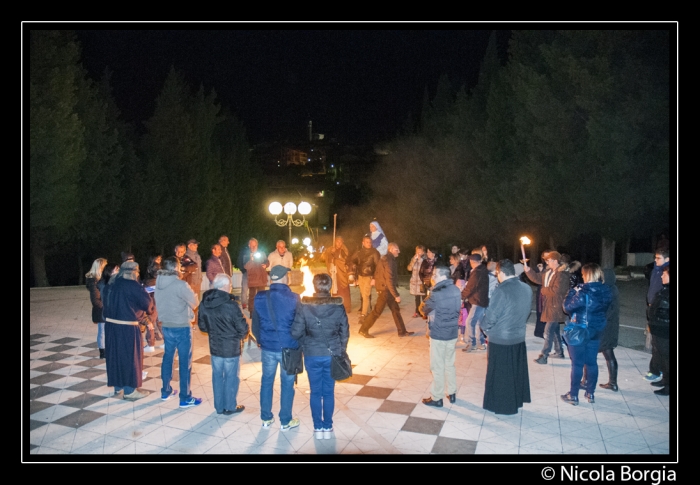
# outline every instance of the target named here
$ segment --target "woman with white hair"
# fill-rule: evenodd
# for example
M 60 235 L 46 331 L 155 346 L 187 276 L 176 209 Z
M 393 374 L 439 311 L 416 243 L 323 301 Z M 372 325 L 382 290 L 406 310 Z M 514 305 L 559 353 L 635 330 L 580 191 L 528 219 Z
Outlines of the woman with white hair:
M 93 263 L 89 272 L 85 275 L 86 279 L 86 287 L 90 294 L 90 299 L 92 306 L 92 322 L 97 325 L 97 343 L 99 351 L 99 358 L 104 359 L 105 340 L 104 335 L 105 321 L 103 315 L 103 305 L 100 290 L 98 287 L 98 283 L 102 277 L 102 273 L 104 268 L 108 262 L 105 258 L 97 258 Z

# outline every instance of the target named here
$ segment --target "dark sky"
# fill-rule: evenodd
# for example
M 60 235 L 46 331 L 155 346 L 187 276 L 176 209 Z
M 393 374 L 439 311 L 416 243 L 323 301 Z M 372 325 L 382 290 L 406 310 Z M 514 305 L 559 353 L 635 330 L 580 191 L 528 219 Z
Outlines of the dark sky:
M 76 29 L 83 49 L 83 62 L 91 77 L 98 79 L 107 66 L 113 71 L 112 82 L 115 97 L 125 119 L 139 125 L 153 114 L 156 98 L 172 65 L 182 72 L 195 90 L 202 84 L 207 92 L 215 88 L 220 104 L 228 107 L 241 118 L 253 143 L 306 136 L 308 119 L 313 121 L 314 131 L 349 142 L 370 142 L 393 137 L 410 114 L 415 118 L 421 105 L 425 88 L 433 95 L 440 75 L 445 72 L 455 85 L 474 86 L 491 31 L 505 26 L 482 24 L 184 24 L 79 24 L 69 26 Z M 510 30 L 500 30 L 498 34 L 500 56 L 505 57 Z

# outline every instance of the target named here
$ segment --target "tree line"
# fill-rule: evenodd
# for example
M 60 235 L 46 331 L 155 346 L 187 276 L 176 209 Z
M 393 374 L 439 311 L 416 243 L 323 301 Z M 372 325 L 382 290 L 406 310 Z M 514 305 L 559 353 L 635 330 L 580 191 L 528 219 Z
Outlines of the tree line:
M 475 87 L 455 86 L 443 74 L 432 97 L 426 90 L 421 111 L 393 140 L 369 180 L 368 199 L 360 205 L 337 208 L 345 227 L 366 227 L 369 213 L 378 218 L 389 236 L 406 247 L 417 243 L 447 245 L 458 241 L 474 245 L 486 242 L 496 246 L 493 256 L 514 258 L 518 238 L 526 233 L 542 248 L 562 246 L 573 239 L 599 235 L 604 265 L 611 266 L 610 251 L 633 238 L 646 237 L 668 227 L 670 194 L 670 32 L 661 30 L 512 31 L 506 63 L 499 61 L 495 33 L 491 36 Z M 142 262 L 151 254 L 171 254 L 173 245 L 193 237 L 202 241 L 202 253 L 222 234 L 228 234 L 234 254 L 252 236 L 274 240 L 274 228 L 264 210 L 264 173 L 251 161 L 244 123 L 217 101 L 215 90 L 193 89 L 176 69 L 169 71 L 143 135 L 123 121 L 111 91 L 109 70 L 98 81 L 89 78 L 81 62 L 81 48 L 72 31 L 31 30 L 29 37 L 29 244 L 32 287 L 80 280 L 92 260 L 100 255 L 117 261 L 120 251 L 129 250 Z

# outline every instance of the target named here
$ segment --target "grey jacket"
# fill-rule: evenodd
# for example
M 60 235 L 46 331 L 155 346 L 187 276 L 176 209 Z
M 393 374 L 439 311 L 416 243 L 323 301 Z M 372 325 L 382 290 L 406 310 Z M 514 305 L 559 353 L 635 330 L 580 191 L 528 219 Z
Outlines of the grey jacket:
M 187 327 L 194 318 L 194 310 L 199 304 L 198 296 L 194 292 L 187 283 L 174 274 L 158 274 L 156 281 L 156 286 L 154 294 L 156 304 L 159 314 L 159 318 L 164 327 Z
M 488 337 L 489 344 L 493 343 L 501 345 L 513 345 L 525 342 L 526 334 L 526 325 L 531 311 L 532 297 L 532 290 L 528 284 L 521 282 L 517 277 L 505 280 L 495 289 L 488 308 L 485 313 L 483 330 Z
M 431 290 L 430 296 L 424 300 L 421 306 L 421 311 L 424 315 L 428 315 L 432 312 L 434 312 L 429 322 L 430 338 L 437 340 L 450 340 L 457 339 L 458 335 L 458 325 L 462 302 L 459 289 L 450 278 L 437 283 Z

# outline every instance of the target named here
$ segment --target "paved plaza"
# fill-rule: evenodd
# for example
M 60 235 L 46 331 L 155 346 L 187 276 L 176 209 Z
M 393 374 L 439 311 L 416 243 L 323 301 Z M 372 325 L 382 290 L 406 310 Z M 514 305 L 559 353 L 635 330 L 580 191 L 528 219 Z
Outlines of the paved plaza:
M 309 387 L 306 373 L 299 375 L 293 412 L 301 421 L 300 427 L 281 433 L 279 425 L 279 382 L 276 382 L 273 410 L 276 421 L 270 429 L 261 428 L 259 401 L 261 366 L 259 348 L 246 345 L 241 360 L 239 402 L 247 407 L 243 413 L 229 416 L 217 415 L 213 407 L 210 360 L 207 337 L 195 329 L 192 375 L 192 394 L 205 400 L 199 407 L 180 409 L 178 400 L 160 401 L 162 350 L 145 354 L 144 369 L 148 373 L 141 389 L 151 391 L 150 396 L 132 403 L 112 396 L 114 389 L 106 386 L 105 361 L 99 359 L 95 341 L 97 327 L 92 322 L 88 291 L 83 287 L 29 289 L 29 331 L 24 333 L 22 350 L 23 452 L 33 455 L 121 455 L 126 462 L 131 454 L 157 462 L 159 454 L 211 455 L 231 455 L 230 460 L 244 461 L 253 455 L 269 454 L 274 461 L 295 460 L 291 455 L 338 455 L 335 460 L 358 460 L 357 455 L 386 455 L 384 461 L 406 461 L 399 455 L 442 455 L 445 461 L 479 461 L 475 455 L 571 455 L 572 460 L 581 455 L 652 455 L 649 461 L 668 461 L 670 450 L 677 450 L 675 412 L 669 412 L 675 397 L 659 397 L 642 377 L 647 371 L 650 355 L 644 351 L 618 347 L 615 351 L 619 364 L 619 393 L 598 389 L 595 404 L 589 404 L 580 393 L 581 404 L 573 407 L 558 398 L 569 390 L 570 360 L 550 359 L 547 365 L 534 364 L 543 340 L 533 336 L 534 313 L 528 325 L 527 343 L 532 401 L 513 416 L 499 416 L 482 409 L 486 364 L 486 351 L 463 353 L 459 343 L 456 358 L 458 393 L 454 405 L 445 399 L 443 408 L 428 407 L 419 402 L 428 395 L 432 379 L 429 367 L 429 341 L 425 337 L 425 320 L 413 317 L 413 297 L 403 299 L 401 305 L 407 329 L 416 335 L 400 339 L 387 309 L 371 330 L 376 339 L 366 339 L 358 334 L 358 289 L 352 288 L 353 305 L 348 352 L 354 365 L 353 378 L 336 384 L 335 439 L 315 441 L 309 403 Z M 599 353 L 600 382 L 607 382 L 607 366 Z M 433 461 L 436 457 L 413 457 Z M 62 461 L 48 456 L 45 461 Z

